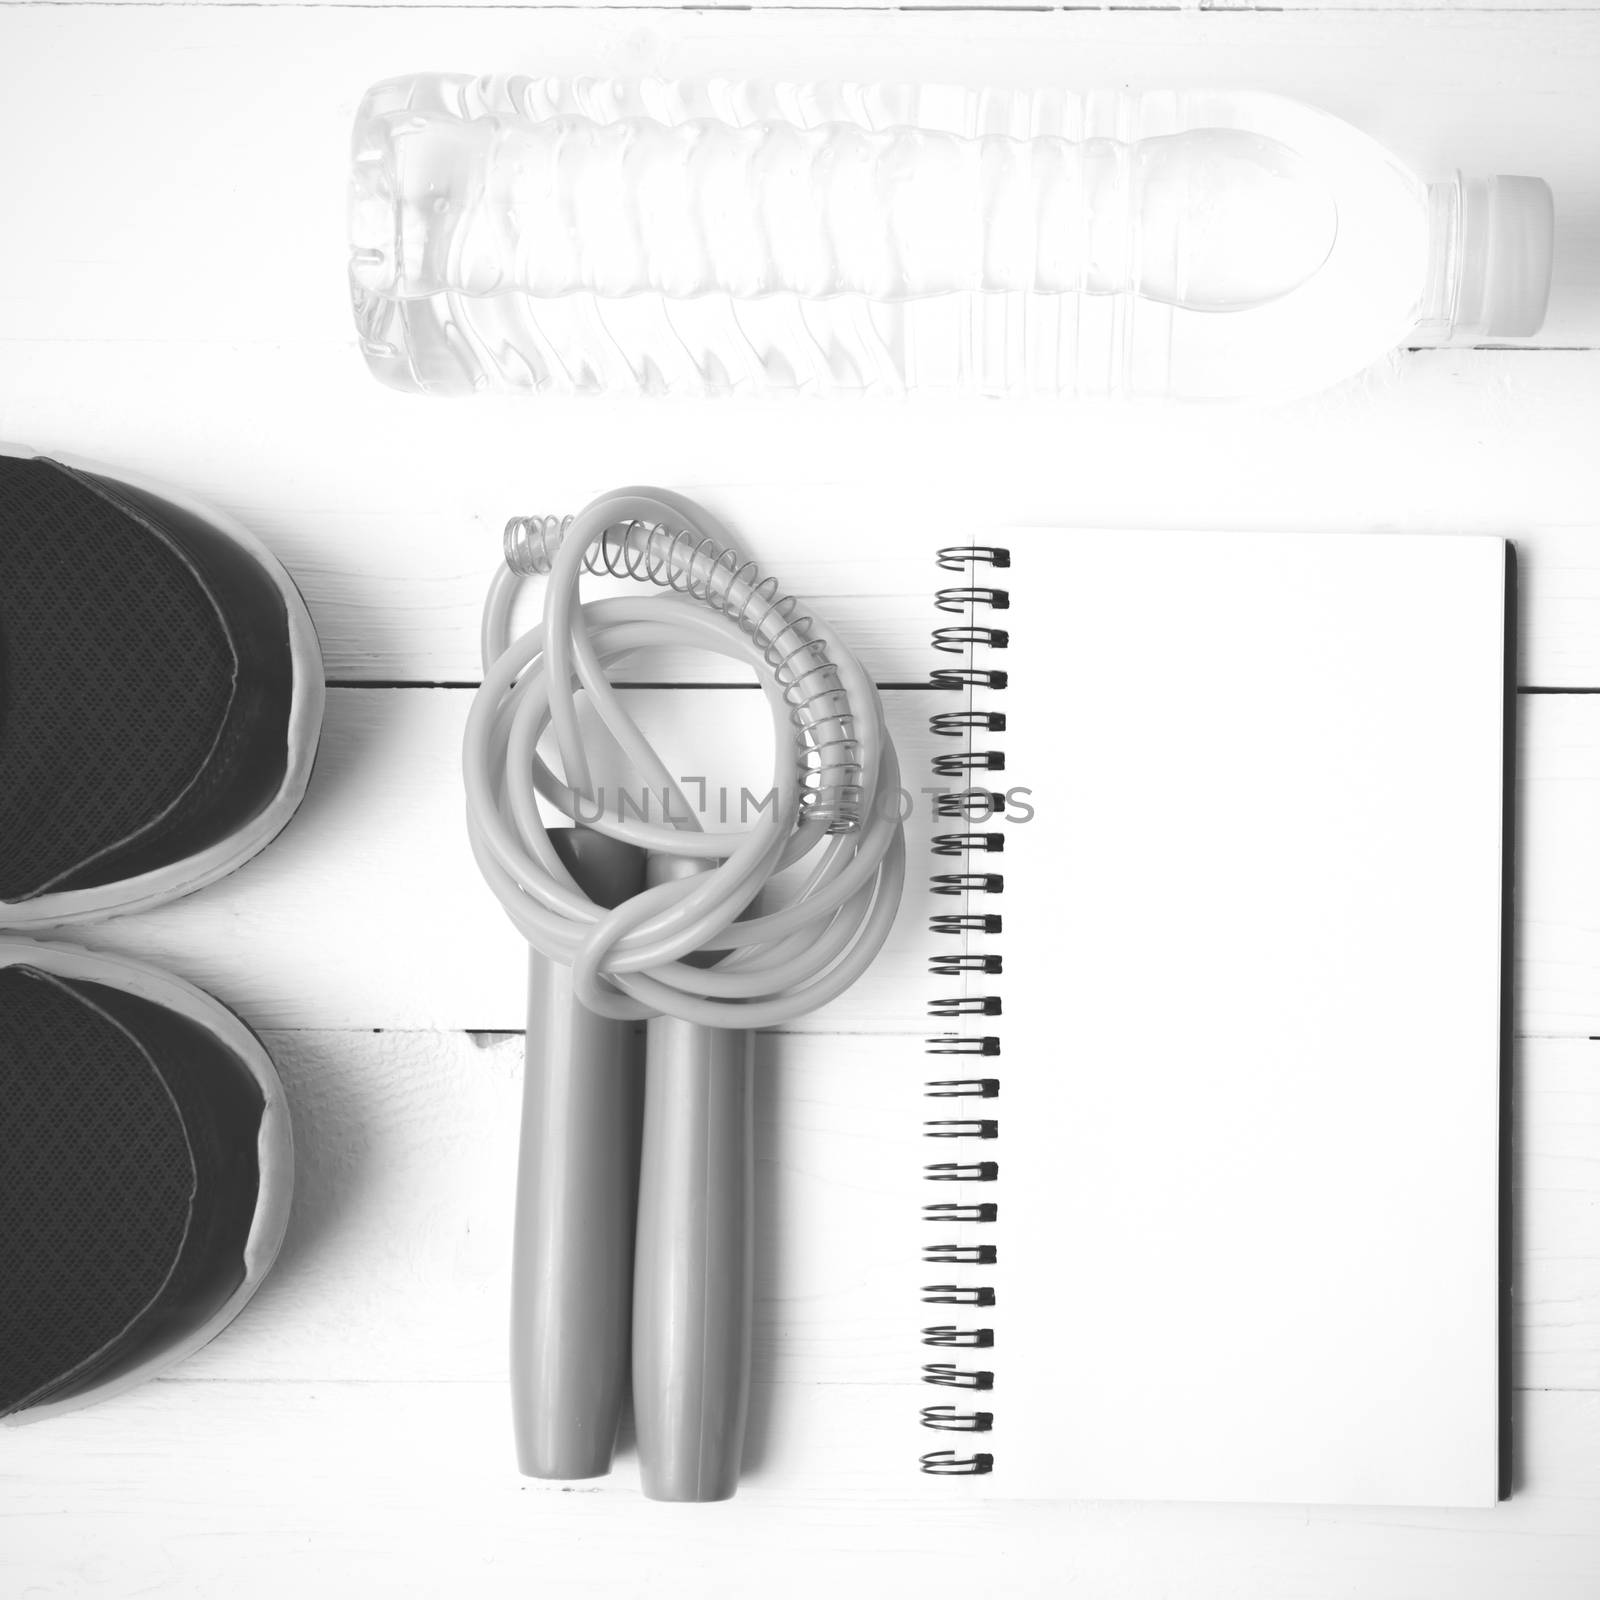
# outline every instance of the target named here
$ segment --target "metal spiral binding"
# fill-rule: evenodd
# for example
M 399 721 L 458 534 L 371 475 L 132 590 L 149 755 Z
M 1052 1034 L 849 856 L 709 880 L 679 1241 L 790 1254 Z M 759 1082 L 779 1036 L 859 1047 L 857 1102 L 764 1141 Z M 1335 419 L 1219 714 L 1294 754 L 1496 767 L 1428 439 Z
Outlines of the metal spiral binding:
M 993 1388 L 994 1374 L 988 1371 L 961 1370 L 950 1363 L 926 1363 L 923 1368 L 924 1382 L 937 1386 L 987 1391 Z
M 935 756 L 932 765 L 936 776 L 960 778 L 973 771 L 1004 771 L 1004 753 L 997 751 L 966 751 Z
M 947 1035 L 928 1039 L 925 1044 L 929 1054 L 998 1056 L 1000 1052 L 1000 1042 L 997 1036 L 981 1036 L 975 1037 Z
M 936 592 L 936 606 L 942 611 L 961 614 L 976 605 L 984 605 L 997 610 L 1009 609 L 1009 591 L 984 587 L 965 587 L 961 588 L 944 588 Z
M 986 1474 L 993 1469 L 993 1456 L 984 1452 L 975 1452 L 969 1456 L 961 1456 L 952 1450 L 941 1450 L 924 1454 L 921 1459 L 921 1470 L 931 1475 L 957 1476 Z
M 1004 630 L 982 626 L 964 625 L 940 627 L 933 631 L 932 640 L 934 649 L 948 653 L 961 654 L 976 646 L 998 649 L 1008 648 L 1010 635 Z
M 965 1413 L 959 1412 L 956 1407 L 949 1405 L 936 1405 L 922 1408 L 922 1420 L 925 1427 L 950 1431 L 984 1432 L 989 1430 L 993 1423 L 993 1413 L 984 1411 Z
M 930 1346 L 943 1347 L 988 1348 L 993 1346 L 994 1339 L 993 1330 L 988 1328 L 960 1328 L 953 1325 L 941 1325 L 924 1328 L 923 1333 L 923 1343 Z
M 934 893 L 947 896 L 956 896 L 971 892 L 998 894 L 1003 892 L 1003 879 L 1000 874 L 986 873 L 962 873 L 950 874 L 935 874 L 931 881 Z
M 1007 569 L 1010 565 L 1010 554 L 1008 549 L 991 546 L 963 546 L 941 548 L 937 554 L 937 563 L 942 570 L 960 572 L 973 565 L 986 565 L 997 570 Z
M 1011 564 L 1008 550 L 976 544 L 939 550 L 939 568 L 969 576 L 971 583 L 937 590 L 937 609 L 966 619 L 933 630 L 934 649 L 968 657 L 964 665 L 935 668 L 930 685 L 969 697 L 965 709 L 937 712 L 929 721 L 935 736 L 966 741 L 1006 730 L 1006 713 L 970 705 L 973 691 L 1004 691 L 1010 679 L 1005 669 L 974 666 L 970 653 L 978 647 L 993 652 L 1009 647 L 1007 631 L 974 620 L 978 610 L 1003 611 L 1010 607 L 1009 591 L 982 583 L 977 569 L 1004 570 Z M 1006 796 L 971 784 L 975 775 L 1005 771 L 1004 752 L 971 746 L 933 758 L 935 777 L 965 782 L 969 787 L 937 794 L 935 815 L 971 825 L 970 831 L 937 834 L 932 847 L 935 854 L 981 867 L 978 857 L 1003 853 L 1004 834 L 980 826 L 1005 812 Z M 997 975 L 1003 970 L 999 953 L 964 948 L 971 935 L 994 936 L 1004 930 L 1001 913 L 973 906 L 974 897 L 1001 895 L 1005 882 L 998 872 L 976 870 L 933 873 L 929 885 L 935 895 L 959 898 L 962 910 L 931 915 L 931 932 L 962 939 L 963 949 L 930 957 L 930 973 L 942 979 Z M 995 1460 L 990 1452 L 940 1449 L 921 1455 L 921 1471 L 934 1476 L 971 1476 L 991 1473 Z M 991 1158 L 925 1162 L 923 1178 L 929 1183 L 988 1184 L 999 1180 L 999 1163 Z M 922 1426 L 942 1432 L 983 1433 L 993 1430 L 994 1412 L 941 1404 L 922 1407 Z M 997 1305 L 993 1285 L 967 1282 L 924 1285 L 922 1303 L 980 1311 Z M 922 1260 L 946 1266 L 981 1268 L 998 1264 L 996 1245 L 944 1240 L 923 1246 Z M 935 1117 L 924 1122 L 925 1138 L 986 1142 L 999 1137 L 998 1117 Z M 998 1221 L 998 1201 L 927 1201 L 922 1208 L 927 1223 L 981 1225 Z M 993 1389 L 993 1371 L 941 1361 L 923 1365 L 923 1382 L 939 1387 L 979 1392 Z M 996 1331 L 990 1326 L 942 1324 L 922 1328 L 925 1346 L 979 1350 L 993 1347 Z M 929 1003 L 930 1016 L 943 1019 L 1000 1016 L 1000 996 L 963 993 L 937 997 Z M 948 1033 L 925 1040 L 930 1055 L 999 1056 L 999 1035 Z M 924 1087 L 928 1098 L 994 1100 L 1001 1090 L 997 1078 L 936 1079 Z
M 1002 853 L 1004 849 L 1004 835 L 997 833 L 968 832 L 970 833 L 936 835 L 933 840 L 933 853 L 942 856 L 958 856 L 971 853 Z
M 993 975 L 1003 971 L 1003 958 L 997 953 L 982 954 L 959 954 L 930 957 L 930 969 L 935 976 L 956 976 L 965 971 L 975 971 Z
M 998 1258 L 997 1247 L 990 1245 L 946 1245 L 929 1246 L 924 1250 L 923 1261 L 930 1264 L 961 1264 L 994 1265 Z
M 998 1164 L 990 1161 L 972 1163 L 952 1162 L 932 1163 L 925 1165 L 925 1174 L 929 1181 L 951 1181 L 992 1182 L 998 1177 Z
M 1003 691 L 1009 684 L 1009 674 L 1004 670 L 966 667 L 962 668 L 951 668 L 939 667 L 930 674 L 930 687 L 944 689 L 959 689 L 969 687 L 982 687 Z
M 938 1119 L 925 1122 L 925 1138 L 973 1138 L 986 1139 L 998 1137 L 999 1123 L 994 1119 Z
M 859 828 L 863 802 L 862 751 L 838 669 L 795 596 L 782 593 L 777 579 L 717 540 L 693 530 L 634 520 L 611 525 L 584 553 L 583 568 L 592 575 L 632 579 L 662 587 L 723 613 L 761 648 L 801 734 L 804 753 L 801 775 L 803 812 L 824 821 L 832 832 Z M 548 575 L 574 517 L 526 516 L 509 519 L 504 529 L 504 559 L 512 572 Z
M 976 822 L 985 822 L 1004 811 L 1006 803 L 1005 794 L 977 788 L 938 794 L 935 801 L 935 815 L 941 818 L 960 819 Z
M 930 728 L 937 736 L 962 738 L 969 729 L 997 732 L 1005 731 L 1006 719 L 1003 713 L 990 711 L 937 712 L 930 720 Z
M 969 997 L 946 997 L 937 999 L 930 1003 L 930 1013 L 935 1016 L 944 1017 L 963 1015 L 999 1015 L 1001 1010 L 1001 1002 L 998 996 L 973 996 Z
M 958 1304 L 982 1306 L 991 1306 L 995 1303 L 994 1290 L 988 1287 L 969 1288 L 956 1285 L 929 1285 L 924 1288 L 923 1303 L 938 1304 Z

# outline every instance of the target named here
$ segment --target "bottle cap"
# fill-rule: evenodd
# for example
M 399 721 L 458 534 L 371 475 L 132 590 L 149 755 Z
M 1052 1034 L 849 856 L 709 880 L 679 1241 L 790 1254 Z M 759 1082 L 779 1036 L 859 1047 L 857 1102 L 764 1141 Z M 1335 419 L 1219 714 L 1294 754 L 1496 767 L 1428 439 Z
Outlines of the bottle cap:
M 1545 319 L 1552 278 L 1554 239 L 1554 207 L 1551 189 L 1543 180 L 1524 176 L 1501 175 L 1463 184 L 1461 277 L 1454 324 L 1456 332 L 1477 332 L 1498 337 L 1522 338 L 1537 334 Z

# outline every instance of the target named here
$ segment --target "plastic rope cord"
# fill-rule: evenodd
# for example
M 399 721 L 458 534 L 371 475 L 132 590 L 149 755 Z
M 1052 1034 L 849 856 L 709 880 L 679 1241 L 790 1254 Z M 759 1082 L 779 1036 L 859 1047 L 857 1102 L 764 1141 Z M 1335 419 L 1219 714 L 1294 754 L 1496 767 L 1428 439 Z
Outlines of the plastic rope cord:
M 479 869 L 519 930 L 544 956 L 572 967 L 577 998 L 593 1012 L 620 1020 L 665 1014 L 714 1027 L 755 1028 L 785 1024 L 841 994 L 861 976 L 882 946 L 898 907 L 906 869 L 899 766 L 876 687 L 845 644 L 733 551 L 714 519 L 690 502 L 658 489 L 627 489 L 599 498 L 572 519 L 515 519 L 507 528 L 507 564 L 491 585 L 483 623 L 484 680 L 469 714 L 464 747 L 468 827 Z M 663 646 L 697 648 L 743 661 L 757 672 L 775 723 L 774 803 L 760 809 L 748 829 L 709 832 L 625 707 L 607 674 L 636 651 Z M 654 852 L 700 859 L 709 870 L 658 883 L 611 910 L 591 902 L 561 863 L 540 814 L 540 798 L 573 822 Z M 663 798 L 666 817 L 627 815 L 595 793 L 591 764 L 596 720 L 629 763 L 640 790 Z M 585 571 L 632 577 L 662 589 L 660 594 L 579 602 L 578 586 Z M 542 621 L 513 642 L 509 622 L 518 589 L 535 573 L 547 573 Z M 538 753 L 547 731 L 553 739 L 559 772 Z M 579 718 L 582 701 L 595 714 L 587 731 Z

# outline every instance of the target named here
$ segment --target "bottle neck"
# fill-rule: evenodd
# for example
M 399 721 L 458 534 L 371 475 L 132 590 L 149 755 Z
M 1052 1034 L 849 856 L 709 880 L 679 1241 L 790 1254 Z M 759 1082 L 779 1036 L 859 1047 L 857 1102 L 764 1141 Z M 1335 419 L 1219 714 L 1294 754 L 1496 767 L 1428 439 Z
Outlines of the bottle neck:
M 1416 328 L 1417 333 L 1441 342 L 1448 339 L 1456 327 L 1463 277 L 1463 183 L 1459 174 L 1448 180 L 1427 185 L 1428 238 L 1427 271 Z
M 1428 266 L 1417 332 L 1440 342 L 1459 336 L 1478 335 L 1494 330 L 1489 279 L 1493 256 L 1491 181 L 1465 179 L 1458 173 L 1450 180 L 1428 185 Z

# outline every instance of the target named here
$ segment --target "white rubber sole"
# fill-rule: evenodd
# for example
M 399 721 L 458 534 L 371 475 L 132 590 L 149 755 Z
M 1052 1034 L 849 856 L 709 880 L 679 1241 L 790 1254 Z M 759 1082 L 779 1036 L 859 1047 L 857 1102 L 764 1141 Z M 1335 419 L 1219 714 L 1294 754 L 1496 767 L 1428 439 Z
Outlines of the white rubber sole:
M 251 1298 L 278 1256 L 288 1223 L 294 1183 L 293 1138 L 286 1096 L 274 1065 L 260 1041 L 238 1017 L 206 992 L 161 970 L 118 956 L 95 953 L 72 945 L 0 936 L 0 968 L 24 964 L 64 980 L 96 983 L 134 995 L 170 1009 L 210 1032 L 245 1066 L 263 1093 L 264 1104 L 256 1148 L 261 1182 L 244 1252 L 242 1282 L 202 1324 L 118 1375 L 69 1398 L 40 1404 L 3 1419 L 8 1426 L 24 1425 L 94 1404 L 138 1385 L 181 1362 L 222 1332 Z
M 148 909 L 194 892 L 232 873 L 258 853 L 287 825 L 304 797 L 314 762 L 325 705 L 324 671 L 319 643 L 307 605 L 286 569 L 256 535 L 236 519 L 171 486 L 75 456 L 0 442 L 0 455 L 31 459 L 41 455 L 74 469 L 120 481 L 165 500 L 217 528 L 246 550 L 272 579 L 285 606 L 292 662 L 287 768 L 280 788 L 268 805 L 245 826 L 209 848 L 155 870 L 93 888 L 48 892 L 24 901 L 0 903 L 0 930 L 29 930 L 87 922 Z

